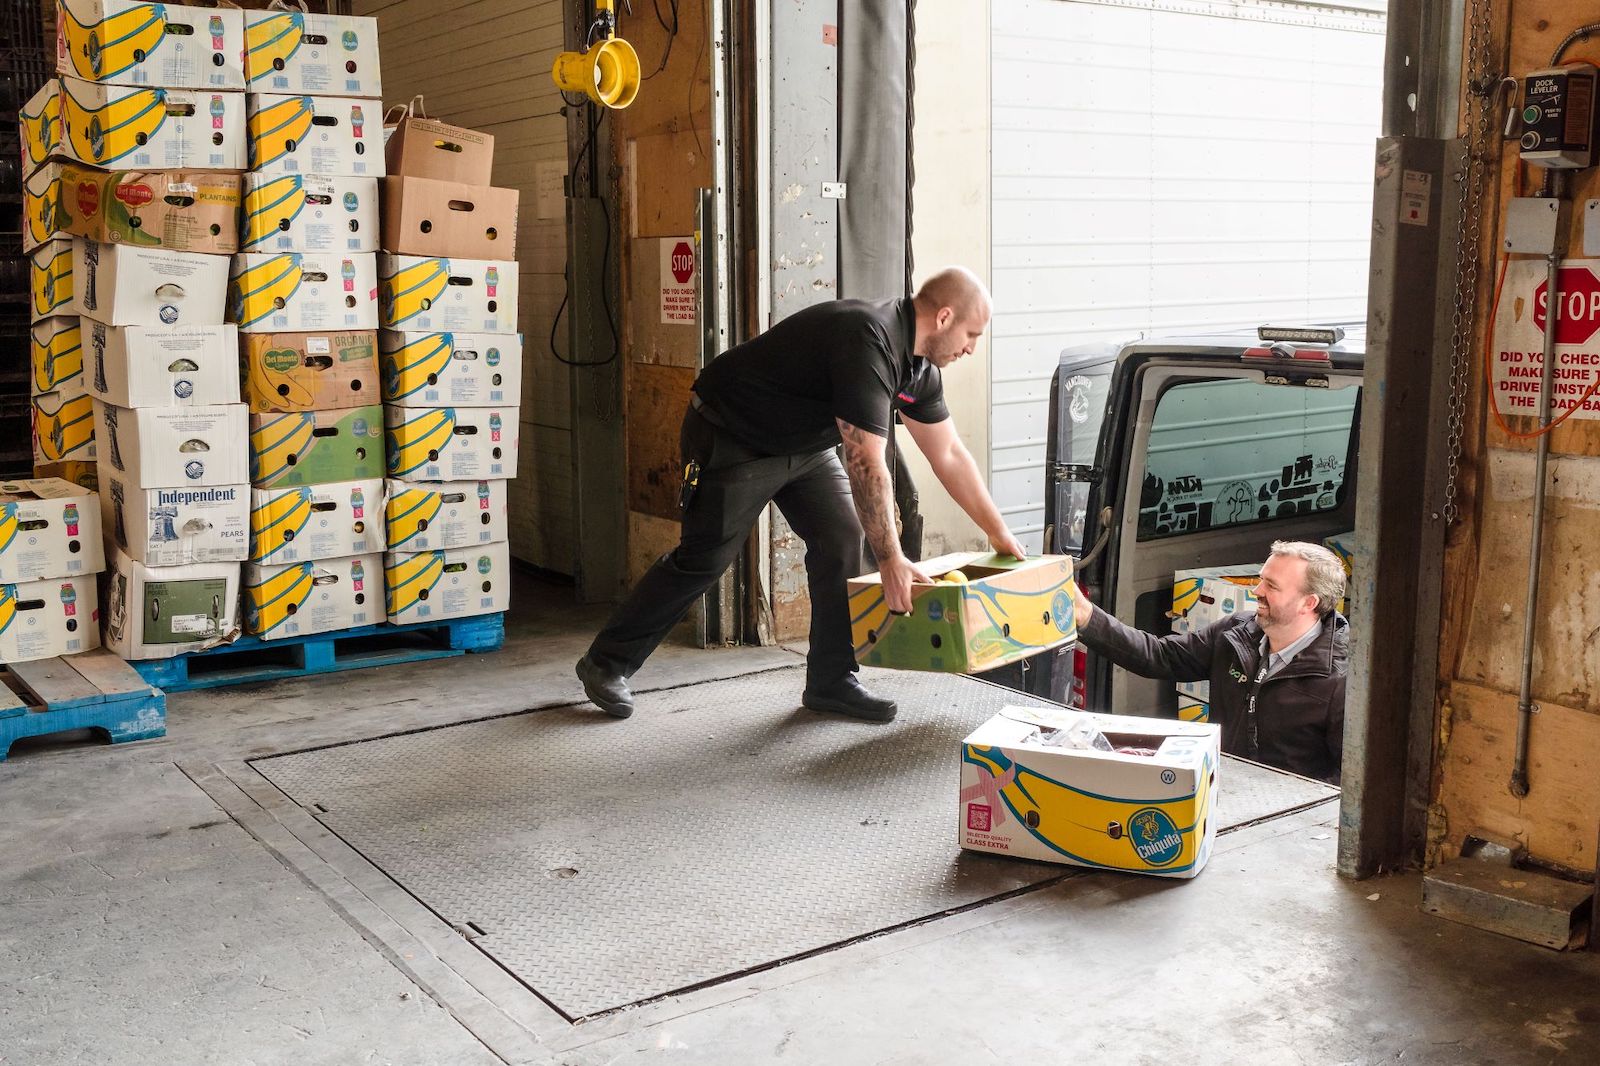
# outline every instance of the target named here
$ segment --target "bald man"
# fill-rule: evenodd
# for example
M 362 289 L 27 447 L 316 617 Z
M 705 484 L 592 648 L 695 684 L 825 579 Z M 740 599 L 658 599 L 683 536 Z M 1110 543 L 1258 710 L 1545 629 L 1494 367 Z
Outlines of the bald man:
M 590 700 L 613 717 L 630 717 L 634 702 L 626 680 L 640 668 L 668 631 L 731 564 L 765 505 L 775 503 L 804 543 L 812 613 L 803 706 L 881 723 L 895 717 L 896 704 L 867 691 L 856 676 L 846 580 L 863 573 L 863 535 L 879 565 L 890 610 L 909 611 L 912 584 L 931 579 L 904 555 L 897 540 L 887 444 L 896 414 L 951 496 L 1003 554 L 1025 555 L 995 505 L 973 458 L 958 437 L 943 398 L 942 371 L 972 351 L 990 321 L 993 306 L 983 283 L 967 269 L 952 266 L 929 278 L 914 297 L 872 302 L 841 300 L 806 308 L 717 358 L 698 376 L 679 439 L 687 479 L 681 496 L 682 530 L 679 546 L 657 561 L 613 614 L 575 669 Z

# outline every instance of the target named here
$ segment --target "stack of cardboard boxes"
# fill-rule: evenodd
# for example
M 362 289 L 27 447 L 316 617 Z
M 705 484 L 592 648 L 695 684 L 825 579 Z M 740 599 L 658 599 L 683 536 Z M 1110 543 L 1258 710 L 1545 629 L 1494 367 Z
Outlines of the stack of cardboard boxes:
M 388 138 L 389 176 L 384 180 L 382 249 L 379 266 L 381 368 L 389 479 L 386 494 L 388 620 L 400 624 L 506 611 L 510 587 L 506 481 L 516 474 L 523 345 L 517 330 L 517 191 L 490 187 L 494 140 L 488 136 L 408 114 Z
M 377 20 L 273 10 L 245 13 L 249 164 L 242 217 L 241 250 L 234 263 L 229 305 L 241 333 L 240 358 L 250 416 L 250 543 L 243 590 L 245 631 L 267 641 L 381 623 L 383 422 L 377 370 L 378 179 L 384 174 Z
M 100 646 L 96 576 L 104 567 L 98 497 L 81 487 L 59 479 L 0 482 L 0 662 L 13 663 L 87 651 Z

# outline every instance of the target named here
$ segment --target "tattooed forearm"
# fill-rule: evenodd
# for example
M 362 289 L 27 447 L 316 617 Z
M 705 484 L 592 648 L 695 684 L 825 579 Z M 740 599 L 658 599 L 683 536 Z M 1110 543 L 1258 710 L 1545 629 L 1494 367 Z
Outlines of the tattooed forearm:
M 868 543 L 876 559 L 881 563 L 897 556 L 901 551 L 894 529 L 892 503 L 892 485 L 886 458 L 887 438 L 836 419 L 843 440 L 845 464 L 856 509 Z

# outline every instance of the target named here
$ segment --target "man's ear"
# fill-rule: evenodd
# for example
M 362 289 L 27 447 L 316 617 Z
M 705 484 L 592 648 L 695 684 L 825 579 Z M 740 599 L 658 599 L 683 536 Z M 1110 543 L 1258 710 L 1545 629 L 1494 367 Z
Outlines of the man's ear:
M 949 307 L 940 307 L 935 316 L 935 325 L 941 331 L 947 329 L 955 316 L 954 309 Z

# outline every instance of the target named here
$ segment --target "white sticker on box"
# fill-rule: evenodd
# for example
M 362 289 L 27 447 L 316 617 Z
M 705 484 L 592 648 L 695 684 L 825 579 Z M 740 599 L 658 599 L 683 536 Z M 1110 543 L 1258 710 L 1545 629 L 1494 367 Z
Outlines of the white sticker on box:
M 179 615 L 172 618 L 171 629 L 174 633 L 197 634 L 207 633 L 212 627 L 212 619 L 207 615 Z
M 306 350 L 308 354 L 330 354 L 331 348 L 329 339 L 325 337 L 308 337 L 306 343 Z

